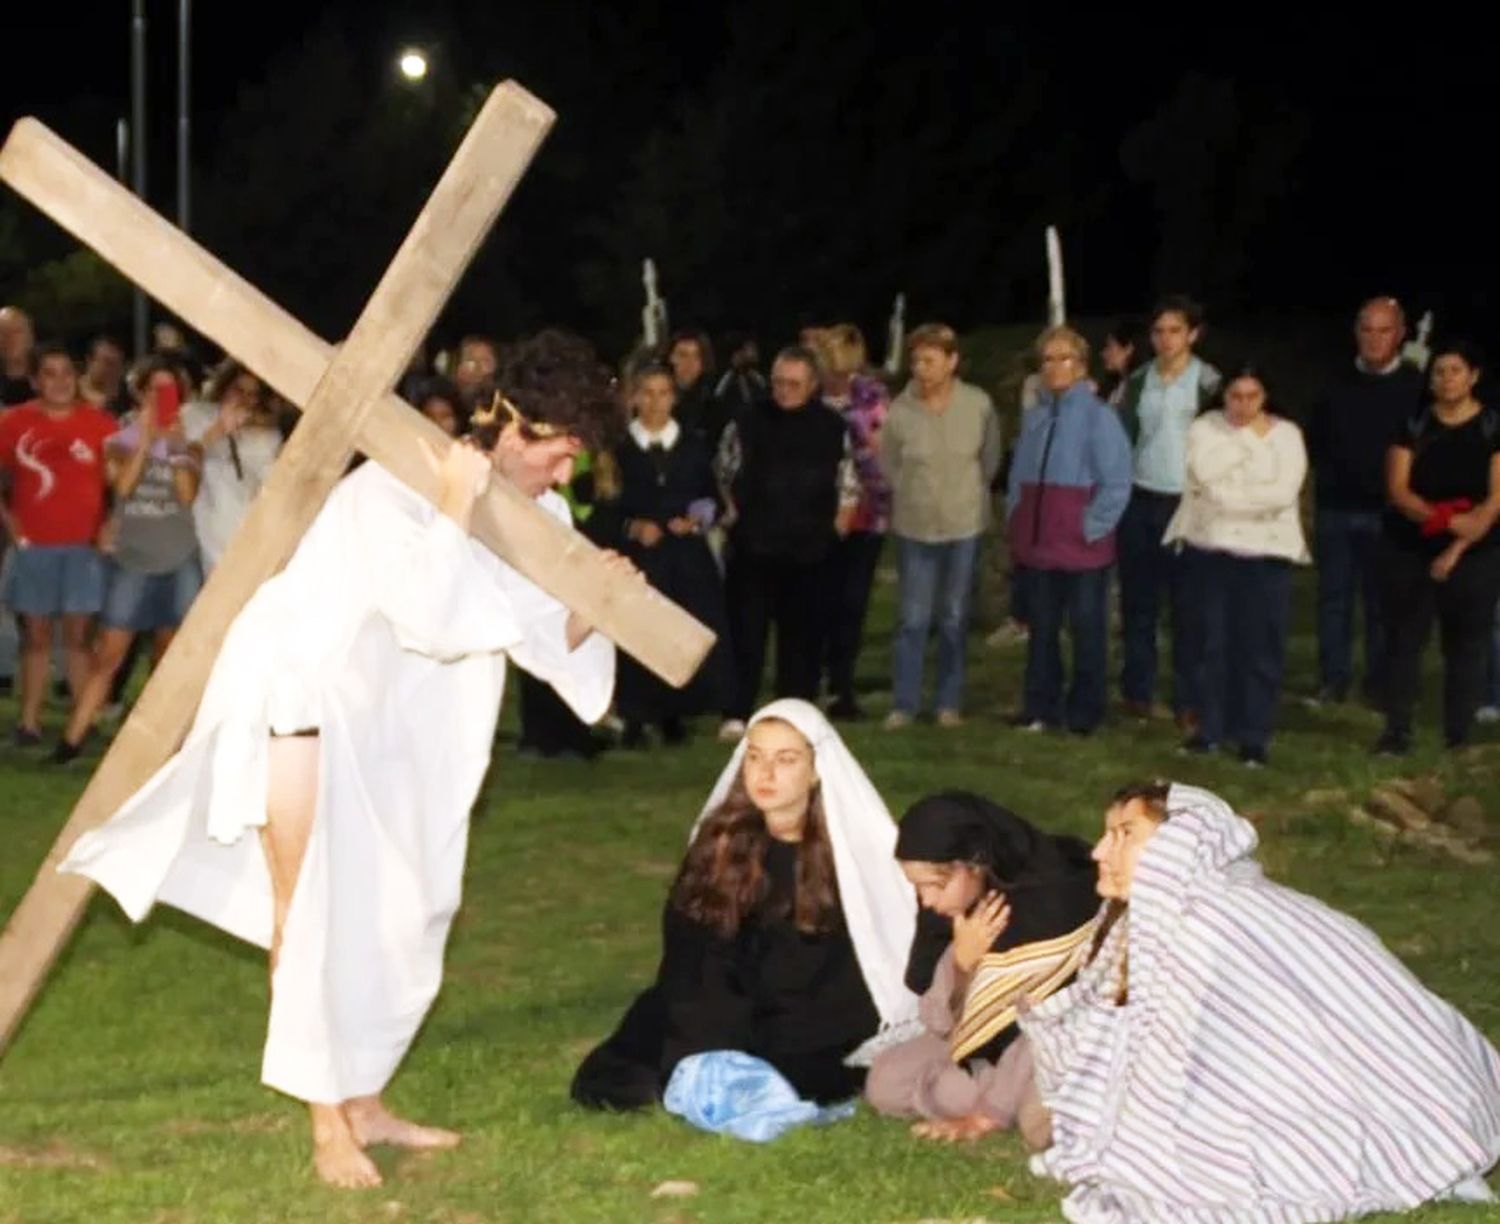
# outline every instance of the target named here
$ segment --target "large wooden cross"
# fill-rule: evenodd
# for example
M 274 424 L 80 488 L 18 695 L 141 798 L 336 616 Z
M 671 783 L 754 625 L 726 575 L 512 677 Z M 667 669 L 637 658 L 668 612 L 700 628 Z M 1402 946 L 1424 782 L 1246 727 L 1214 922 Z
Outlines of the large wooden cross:
M 259 586 L 285 563 L 357 449 L 431 500 L 438 494 L 438 478 L 418 443 L 425 438 L 441 455 L 450 443 L 438 428 L 390 393 L 556 118 L 549 108 L 509 81 L 493 91 L 345 342 L 336 351 L 33 119 L 20 119 L 0 152 L 0 177 L 205 336 L 209 336 L 304 411 L 246 518 L 93 776 L 32 885 L 0 935 L 0 1054 L 81 916 L 94 886 L 83 877 L 57 874 L 56 867 L 80 835 L 106 821 L 177 749 L 191 723 L 220 643 L 235 615 Z M 706 628 L 644 584 L 606 568 L 592 546 L 498 476 L 474 512 L 475 536 L 669 682 L 681 685 L 691 677 L 714 639 Z

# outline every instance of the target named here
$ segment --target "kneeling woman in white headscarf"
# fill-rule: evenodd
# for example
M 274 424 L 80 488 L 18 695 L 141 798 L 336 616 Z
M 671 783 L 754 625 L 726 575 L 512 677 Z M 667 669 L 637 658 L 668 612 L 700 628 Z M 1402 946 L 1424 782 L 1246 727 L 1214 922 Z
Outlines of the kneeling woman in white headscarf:
M 1311 898 L 1266 880 L 1254 858 L 1256 831 L 1214 794 L 1186 786 L 1149 785 L 1120 791 L 1106 814 L 1106 829 L 1094 852 L 1105 909 L 1092 957 L 1072 985 L 1025 1012 L 1021 1024 L 1031 1046 L 1041 1098 L 1050 1114 L 1050 1146 L 1032 1161 L 1035 1169 L 1070 1184 L 1063 1214 L 1079 1224 L 1299 1224 L 1410 1209 L 1437 1198 L 1489 1200 L 1482 1176 L 1500 1156 L 1500 1054 L 1461 1014 L 1426 990 L 1366 927 Z
M 827 1103 L 857 1095 L 865 1074 L 843 1060 L 878 1031 L 915 1020 L 917 1003 L 902 978 L 915 927 L 916 898 L 893 858 L 897 828 L 867 777 L 822 714 L 803 700 L 777 700 L 759 711 L 708 799 L 663 914 L 663 955 L 655 984 L 634 1002 L 614 1034 L 585 1059 L 572 1082 L 573 1099 L 593 1108 L 634 1109 L 656 1102 L 679 1060 L 709 1050 L 741 1050 L 769 1062 L 805 1098 Z

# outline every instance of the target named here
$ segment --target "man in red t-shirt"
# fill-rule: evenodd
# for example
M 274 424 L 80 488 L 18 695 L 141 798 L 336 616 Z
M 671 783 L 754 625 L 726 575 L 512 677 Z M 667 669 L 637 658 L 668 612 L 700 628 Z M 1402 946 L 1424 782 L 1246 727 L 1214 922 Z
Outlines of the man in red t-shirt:
M 76 367 L 66 349 L 46 346 L 37 352 L 36 399 L 0 413 L 0 471 L 9 487 L 0 515 L 14 546 L 1 603 L 20 615 L 24 632 L 21 666 L 21 713 L 14 737 L 19 745 L 40 743 L 39 723 L 48 674 L 54 627 L 60 621 L 67 652 L 69 681 L 76 696 L 89 671 L 88 638 L 91 619 L 101 607 L 104 584 L 103 563 L 95 545 L 106 513 L 106 480 L 102 454 L 105 439 L 119 427 L 114 417 L 80 399 Z

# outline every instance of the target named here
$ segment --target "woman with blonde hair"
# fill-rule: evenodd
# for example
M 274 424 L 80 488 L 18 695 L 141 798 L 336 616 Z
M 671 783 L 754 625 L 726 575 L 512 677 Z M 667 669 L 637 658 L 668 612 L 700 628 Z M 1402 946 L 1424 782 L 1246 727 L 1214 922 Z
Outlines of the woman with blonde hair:
M 1090 734 L 1104 718 L 1107 687 L 1107 606 L 1110 571 L 1116 557 L 1116 531 L 1130 496 L 1131 464 L 1129 444 L 1117 413 L 1096 396 L 1088 379 L 1089 348 L 1082 335 L 1063 325 L 1045 330 L 1037 340 L 1042 392 L 1036 410 L 1026 413 L 1009 476 L 1006 503 L 1011 558 L 1026 569 L 1030 622 L 1023 706 L 1016 723 L 1029 730 L 1066 728 L 1076 734 Z M 1065 621 L 1072 641 L 1073 677 L 1066 691 L 1060 640 Z

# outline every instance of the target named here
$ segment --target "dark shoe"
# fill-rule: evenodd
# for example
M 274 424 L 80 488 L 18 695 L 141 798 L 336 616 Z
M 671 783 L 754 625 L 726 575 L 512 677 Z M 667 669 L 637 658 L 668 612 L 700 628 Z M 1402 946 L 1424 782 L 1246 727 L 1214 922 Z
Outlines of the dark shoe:
M 48 758 L 51 763 L 57 765 L 65 765 L 69 764 L 78 758 L 82 751 L 82 744 L 71 744 L 60 738 Z
M 660 723 L 662 736 L 665 744 L 674 746 L 684 743 L 688 737 L 688 732 L 681 718 L 674 717 L 665 719 Z
M 1403 757 L 1409 754 L 1411 745 L 1409 733 L 1388 728 L 1382 732 L 1371 750 L 1373 755 L 1385 757 Z
M 1209 755 L 1217 752 L 1218 746 L 1216 742 L 1208 739 L 1200 734 L 1192 734 L 1182 742 L 1177 750 L 1178 755 Z
M 42 736 L 41 731 L 17 725 L 13 733 L 13 743 L 18 747 L 35 747 L 42 743 Z
M 637 721 L 627 721 L 625 728 L 620 740 L 620 747 L 627 749 L 639 749 L 649 746 L 649 739 L 644 724 Z
M 1152 715 L 1151 703 L 1128 700 L 1124 700 L 1121 704 L 1122 711 L 1127 717 L 1143 721 L 1149 720 Z
M 10 696 L 15 690 L 15 682 L 13 677 L 9 676 L 0 676 L 0 696 Z
M 1469 738 L 1466 732 L 1458 735 L 1451 734 L 1445 735 L 1445 747 L 1450 750 L 1458 750 L 1467 747 L 1469 743 Z
M 830 705 L 827 712 L 830 719 L 834 721 L 859 721 L 865 718 L 864 712 L 852 696 L 839 698 Z
M 1268 756 L 1267 751 L 1264 747 L 1246 746 L 1241 746 L 1238 756 L 1242 764 L 1251 769 L 1260 769 L 1268 766 Z
M 1093 726 L 1068 726 L 1068 732 L 1072 735 L 1082 738 L 1088 737 L 1092 735 L 1097 728 Z

